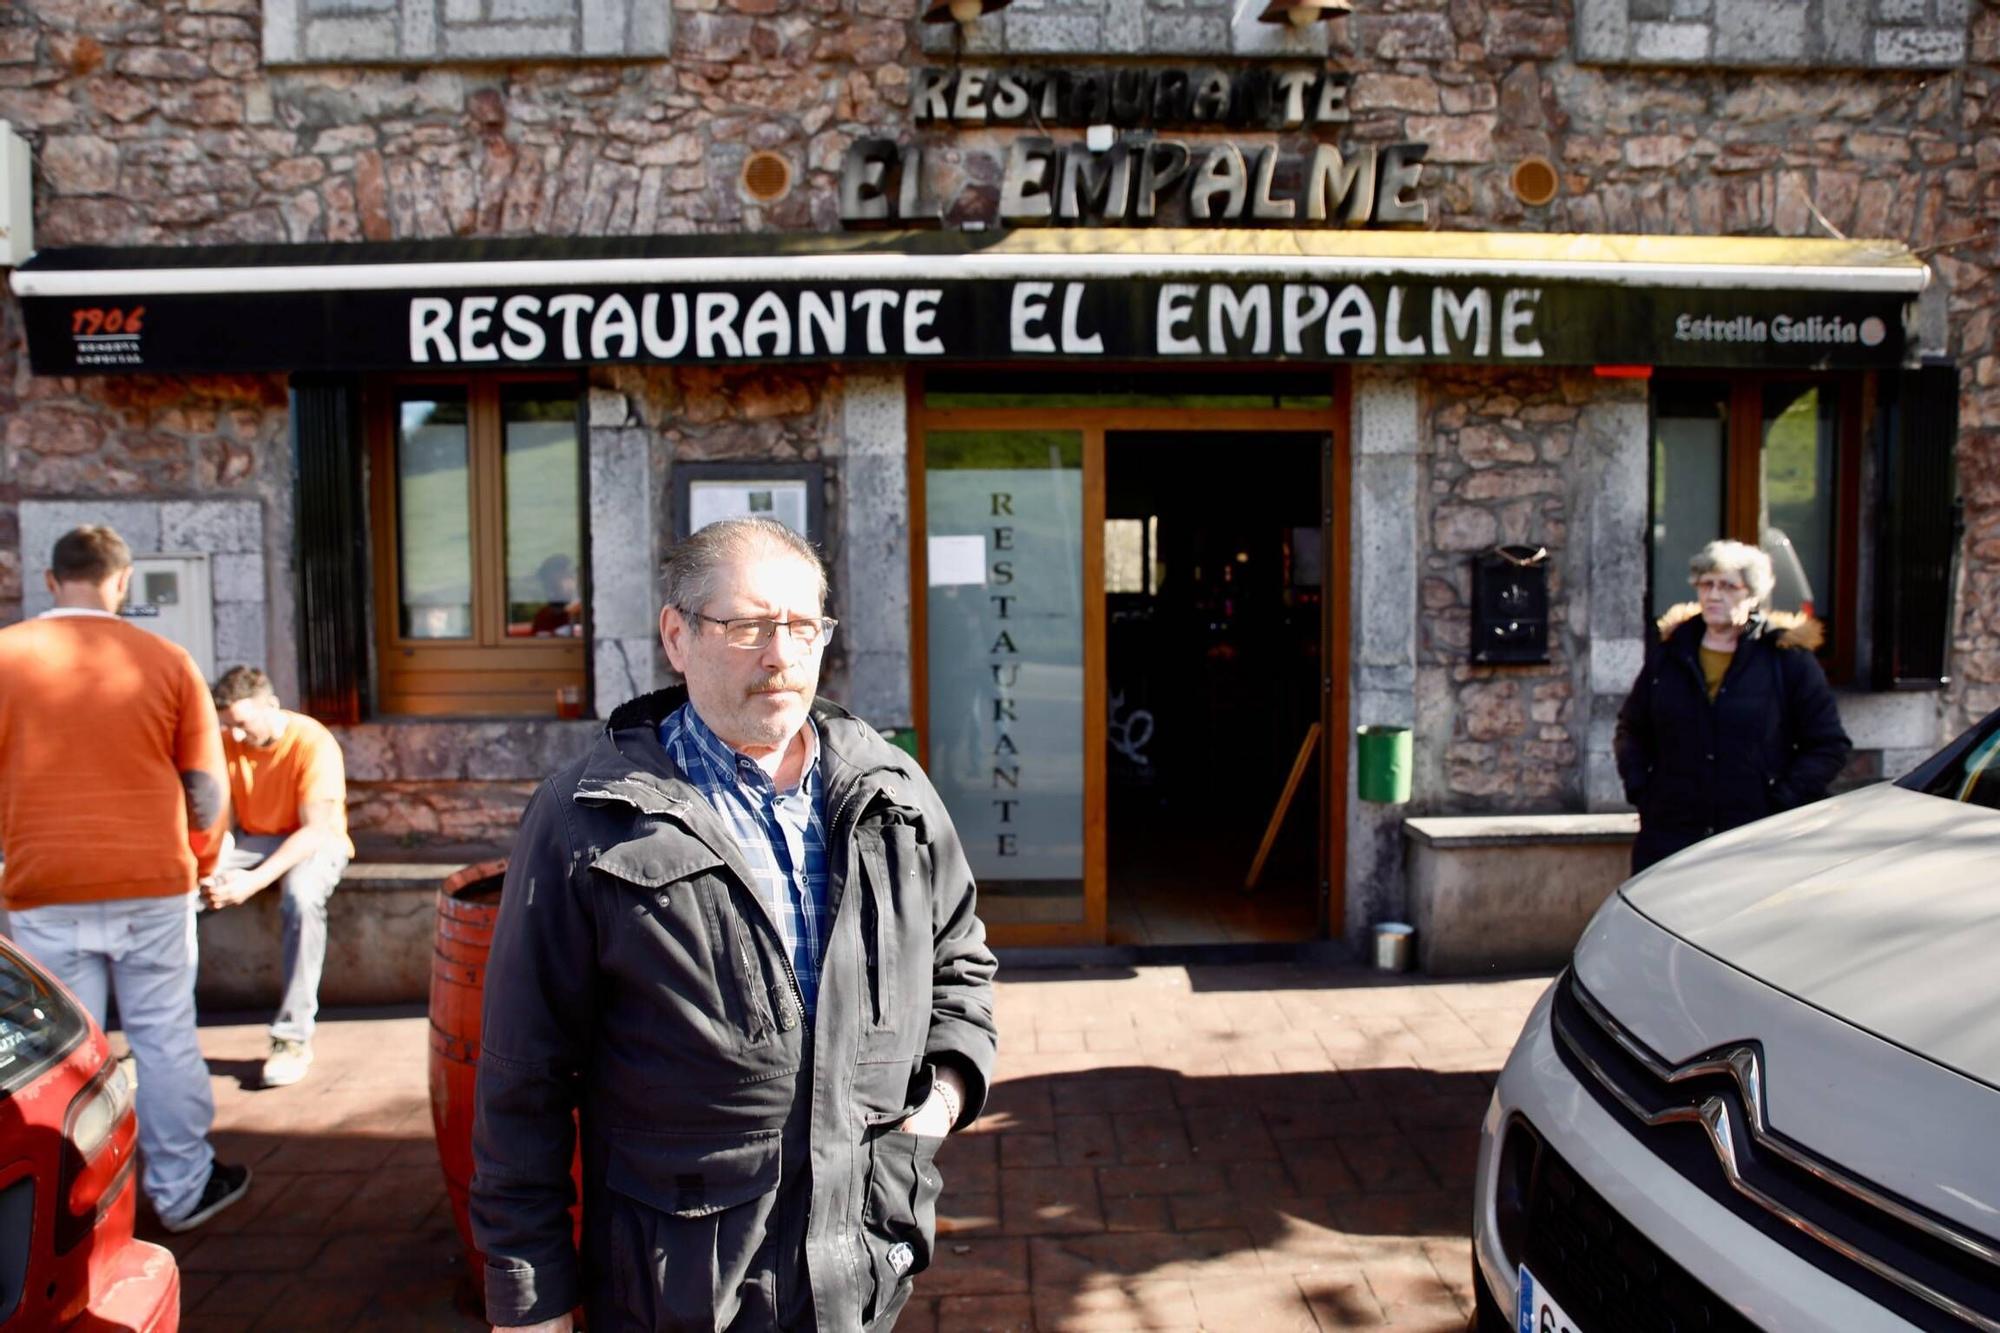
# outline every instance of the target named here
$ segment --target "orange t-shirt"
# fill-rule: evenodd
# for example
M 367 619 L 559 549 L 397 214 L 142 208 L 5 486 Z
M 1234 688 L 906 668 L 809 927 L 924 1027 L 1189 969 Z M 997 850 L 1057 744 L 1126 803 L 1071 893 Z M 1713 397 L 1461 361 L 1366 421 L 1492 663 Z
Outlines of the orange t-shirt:
M 217 806 L 226 783 L 215 711 L 208 686 L 184 648 L 109 615 L 84 613 L 41 617 L 0 629 L 0 845 L 6 861 L 0 892 L 10 910 L 50 905 L 185 894 L 215 865 L 226 820 L 190 833 L 183 771 L 209 774 Z
M 222 741 L 235 827 L 250 835 L 286 836 L 300 828 L 304 806 L 322 800 L 336 802 L 340 809 L 339 826 L 344 841 L 346 837 L 344 760 L 338 742 L 323 724 L 308 716 L 283 709 L 287 723 L 276 742 L 267 749 L 238 742 L 225 731 Z M 351 841 L 346 841 L 346 853 L 351 859 L 355 853 Z

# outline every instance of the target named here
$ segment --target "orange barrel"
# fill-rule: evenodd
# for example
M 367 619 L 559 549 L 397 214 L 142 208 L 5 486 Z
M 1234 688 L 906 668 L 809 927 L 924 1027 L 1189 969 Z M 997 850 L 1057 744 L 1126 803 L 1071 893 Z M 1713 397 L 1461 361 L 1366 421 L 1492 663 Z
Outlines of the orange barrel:
M 481 1010 L 487 960 L 507 861 L 499 859 L 468 866 L 447 877 L 438 895 L 434 954 L 429 1003 L 430 1037 L 429 1080 L 436 1144 L 450 1202 L 474 1283 L 483 1282 L 484 1257 L 473 1241 L 468 1214 L 468 1192 L 473 1173 L 471 1142 L 476 1072 L 481 1045 Z M 574 1209 L 579 1240 L 581 1228 L 580 1206 Z M 580 1199 L 580 1153 L 575 1168 Z

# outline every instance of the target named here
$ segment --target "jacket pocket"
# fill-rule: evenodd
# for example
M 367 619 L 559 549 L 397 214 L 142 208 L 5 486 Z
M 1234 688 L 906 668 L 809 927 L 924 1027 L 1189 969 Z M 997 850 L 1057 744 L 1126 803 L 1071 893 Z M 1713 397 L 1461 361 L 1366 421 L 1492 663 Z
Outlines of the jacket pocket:
M 911 822 L 865 826 L 855 833 L 862 884 L 860 923 L 868 990 L 867 1018 L 859 1059 L 863 1062 L 907 1062 L 917 1054 L 929 1025 L 931 980 L 934 956 L 929 848 L 924 840 L 920 814 L 910 811 Z
M 691 1329 L 716 1328 L 718 1311 L 734 1304 L 722 1298 L 740 1281 L 750 1241 L 764 1230 L 763 1219 L 750 1208 L 733 1221 L 729 1212 L 774 1197 L 780 1181 L 781 1130 L 744 1135 L 691 1135 L 611 1130 L 605 1182 L 610 1192 L 609 1265 L 615 1304 L 636 1314 L 651 1311 L 651 1326 Z
M 942 1178 L 934 1160 L 942 1138 L 908 1133 L 890 1126 L 882 1129 L 869 1143 L 869 1170 L 862 1237 L 872 1288 L 864 1291 L 863 1324 L 872 1324 L 901 1306 L 916 1274 L 930 1267 L 936 1235 L 936 1206 L 942 1191 Z
M 745 1134 L 681 1134 L 613 1128 L 608 1136 L 610 1146 L 605 1183 L 612 1189 L 664 1213 L 687 1217 L 703 1216 L 756 1199 L 776 1190 L 780 1176 L 781 1130 L 774 1129 Z

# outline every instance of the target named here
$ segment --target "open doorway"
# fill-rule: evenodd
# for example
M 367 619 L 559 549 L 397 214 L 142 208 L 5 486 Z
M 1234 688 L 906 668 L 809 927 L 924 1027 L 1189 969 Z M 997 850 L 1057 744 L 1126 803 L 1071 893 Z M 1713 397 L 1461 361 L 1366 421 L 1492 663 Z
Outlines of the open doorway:
M 1114 945 L 1297 941 L 1316 935 L 1324 864 L 1322 753 L 1303 753 L 1323 711 L 1328 435 L 1310 432 L 1108 431 L 1105 437 L 1105 598 L 1109 718 L 1107 782 L 1109 937 Z M 1254 891 L 1244 885 L 1261 848 L 1264 857 Z

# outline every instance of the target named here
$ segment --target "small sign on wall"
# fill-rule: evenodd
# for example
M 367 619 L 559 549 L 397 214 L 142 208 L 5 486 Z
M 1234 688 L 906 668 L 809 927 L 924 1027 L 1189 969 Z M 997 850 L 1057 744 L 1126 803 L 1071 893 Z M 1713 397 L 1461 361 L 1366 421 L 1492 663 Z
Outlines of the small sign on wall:
M 214 680 L 217 674 L 214 656 L 214 619 L 210 559 L 204 554 L 134 555 L 132 580 L 126 603 L 119 613 L 136 625 L 180 645 L 190 654 L 206 680 Z
M 816 463 L 678 462 L 673 465 L 675 540 L 682 540 L 709 524 L 731 518 L 752 517 L 774 519 L 817 545 L 824 541 L 823 467 Z
M 11 267 L 24 262 L 34 251 L 32 193 L 32 153 L 26 141 L 14 131 L 8 122 L 0 121 L 0 266 Z

